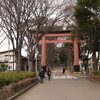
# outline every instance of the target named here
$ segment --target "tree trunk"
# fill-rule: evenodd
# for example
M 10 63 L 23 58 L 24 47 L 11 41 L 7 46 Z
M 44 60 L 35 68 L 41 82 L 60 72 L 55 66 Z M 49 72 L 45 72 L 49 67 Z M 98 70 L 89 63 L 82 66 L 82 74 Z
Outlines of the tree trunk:
M 93 57 L 93 70 L 96 71 L 98 70 L 97 66 L 96 53 L 97 52 L 93 52 L 92 59 Z
M 15 52 L 16 64 L 16 71 L 19 71 L 17 72 L 21 71 L 21 48 L 19 47 L 17 48 L 16 48 Z
M 21 71 L 22 70 L 21 66 L 22 68 L 21 63 L 21 50 L 19 48 L 18 53 L 18 71 Z
M 33 52 L 32 49 L 31 51 L 29 47 L 28 54 L 29 54 L 28 57 L 28 69 L 29 71 L 33 71 Z
M 31 60 L 28 61 L 29 71 L 33 71 L 33 64 Z

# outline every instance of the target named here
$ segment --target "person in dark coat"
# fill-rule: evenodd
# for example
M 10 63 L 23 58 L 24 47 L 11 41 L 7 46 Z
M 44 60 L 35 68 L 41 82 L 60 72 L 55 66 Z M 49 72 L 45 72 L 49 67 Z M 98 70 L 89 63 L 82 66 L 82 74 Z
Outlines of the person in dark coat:
M 65 74 L 65 69 L 64 67 L 62 73 Z
M 40 72 L 39 71 L 40 83 L 43 83 L 44 82 L 45 74 L 44 70 L 42 68 Z
M 49 68 L 47 72 L 48 77 L 48 81 L 50 81 L 51 76 L 51 72 Z

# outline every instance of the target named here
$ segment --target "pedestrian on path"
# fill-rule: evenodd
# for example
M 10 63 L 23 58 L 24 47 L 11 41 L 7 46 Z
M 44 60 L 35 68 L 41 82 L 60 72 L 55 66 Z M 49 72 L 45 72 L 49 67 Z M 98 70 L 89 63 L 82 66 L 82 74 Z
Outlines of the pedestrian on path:
M 44 70 L 42 68 L 40 72 L 39 71 L 40 83 L 43 83 L 44 82 L 45 74 Z
M 64 67 L 62 73 L 65 74 L 65 69 Z
M 51 75 L 51 70 L 49 68 L 47 72 L 48 80 L 49 81 L 50 81 Z

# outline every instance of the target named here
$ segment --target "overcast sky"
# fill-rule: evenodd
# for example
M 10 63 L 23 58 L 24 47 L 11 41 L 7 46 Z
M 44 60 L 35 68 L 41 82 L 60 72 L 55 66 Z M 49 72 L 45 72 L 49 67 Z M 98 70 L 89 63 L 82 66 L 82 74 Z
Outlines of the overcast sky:
M 0 42 L 1 44 L 0 44 L 0 52 L 2 52 L 2 51 L 8 51 L 8 50 L 12 50 L 13 48 L 11 42 L 9 43 L 8 38 L 6 38 L 5 40 L 4 39 L 6 36 L 3 34 L 0 35 Z M 23 56 L 27 56 L 27 52 L 26 53 L 24 49 L 22 50 L 22 54 Z M 4 41 L 3 40 L 4 40 Z M 3 41 L 3 42 L 2 41 Z M 2 42 L 2 43 L 1 42 Z

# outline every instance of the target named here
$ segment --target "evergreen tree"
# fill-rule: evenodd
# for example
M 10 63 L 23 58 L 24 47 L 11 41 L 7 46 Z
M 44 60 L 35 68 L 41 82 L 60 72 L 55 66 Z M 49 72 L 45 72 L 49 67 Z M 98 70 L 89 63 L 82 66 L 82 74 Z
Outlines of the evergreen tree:
M 76 5 L 75 12 L 75 16 L 77 24 L 77 28 L 78 32 L 77 31 L 77 36 L 82 39 L 85 39 L 86 41 L 87 50 L 91 52 L 92 54 L 94 65 L 93 64 L 94 70 L 97 70 L 98 63 L 96 62 L 98 61 L 96 57 L 96 54 L 97 50 L 100 54 L 100 51 L 98 49 L 99 45 L 98 47 L 98 42 L 100 39 L 100 0 L 78 0 Z

